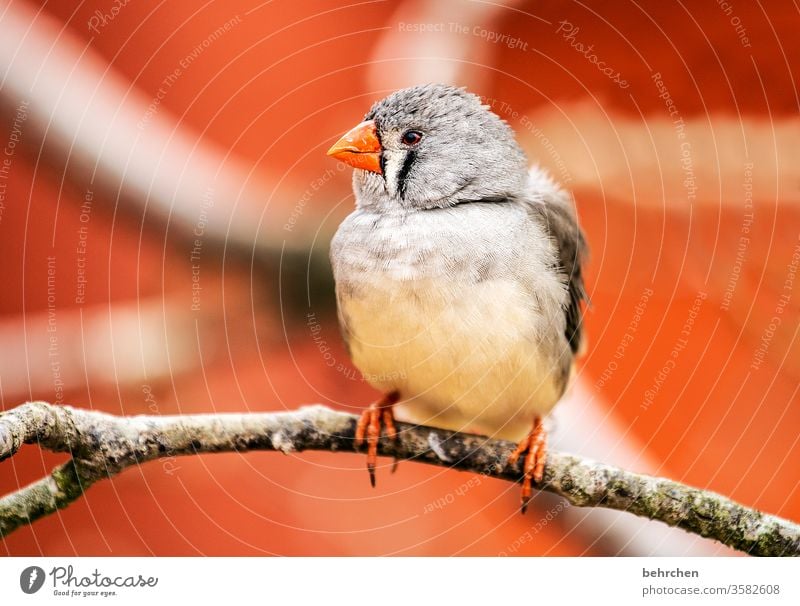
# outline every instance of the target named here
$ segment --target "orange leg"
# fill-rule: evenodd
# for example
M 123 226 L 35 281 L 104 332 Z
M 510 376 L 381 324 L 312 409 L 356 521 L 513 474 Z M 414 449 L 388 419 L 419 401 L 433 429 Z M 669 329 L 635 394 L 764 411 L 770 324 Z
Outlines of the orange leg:
M 356 426 L 355 439 L 355 446 L 357 450 L 366 439 L 368 448 L 367 453 L 367 468 L 369 473 L 371 485 L 375 487 L 375 469 L 377 458 L 378 443 L 380 438 L 382 423 L 386 430 L 387 437 L 393 440 L 398 439 L 392 410 L 393 406 L 400 399 L 397 390 L 386 394 L 379 400 L 370 404 L 362 414 Z
M 509 457 L 509 463 L 515 464 L 521 455 L 525 454 L 523 469 L 524 473 L 521 498 L 521 513 L 525 513 L 532 495 L 532 480 L 539 484 L 543 478 L 547 447 L 547 434 L 540 417 L 536 416 L 534 420 L 532 430 L 518 445 L 516 449 Z

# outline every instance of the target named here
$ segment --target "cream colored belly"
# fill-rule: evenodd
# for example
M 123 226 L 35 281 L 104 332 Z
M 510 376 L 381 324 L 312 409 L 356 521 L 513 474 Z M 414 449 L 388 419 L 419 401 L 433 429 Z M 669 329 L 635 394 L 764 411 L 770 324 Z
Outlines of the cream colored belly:
M 396 409 L 399 420 L 517 440 L 528 432 L 534 415 L 548 413 L 563 392 L 564 375 L 559 369 L 559 352 L 554 331 L 532 307 L 532 297 L 511 280 L 494 280 L 443 290 L 433 283 L 417 281 L 390 289 L 378 286 L 368 289 L 359 299 L 339 300 L 350 336 L 350 348 L 354 362 L 369 383 L 381 391 L 400 390 L 401 402 Z

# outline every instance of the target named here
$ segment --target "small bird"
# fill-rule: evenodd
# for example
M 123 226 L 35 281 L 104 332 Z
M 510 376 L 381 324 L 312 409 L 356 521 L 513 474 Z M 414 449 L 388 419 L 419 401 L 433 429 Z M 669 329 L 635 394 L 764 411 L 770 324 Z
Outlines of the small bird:
M 362 121 L 331 147 L 327 154 L 354 167 L 355 211 L 341 223 L 332 241 L 330 255 L 335 279 L 339 323 L 352 360 L 366 381 L 385 395 L 365 409 L 356 429 L 356 449 L 367 441 L 367 467 L 374 487 L 378 440 L 383 426 L 389 439 L 398 439 L 394 419 L 518 442 L 510 460 L 513 464 L 524 454 L 522 501 L 523 514 L 531 497 L 531 482 L 542 482 L 548 439 L 542 420 L 564 393 L 582 343 L 582 303 L 586 298 L 581 269 L 587 248 L 569 197 L 538 167 L 531 170 L 510 126 L 467 90 L 437 83 L 402 89 L 375 103 Z

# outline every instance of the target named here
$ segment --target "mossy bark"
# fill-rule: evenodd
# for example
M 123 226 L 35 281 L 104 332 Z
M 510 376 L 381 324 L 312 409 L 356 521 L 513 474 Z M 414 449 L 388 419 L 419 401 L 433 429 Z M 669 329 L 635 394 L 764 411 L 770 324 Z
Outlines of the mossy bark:
M 49 476 L 0 499 L 0 537 L 70 504 L 95 482 L 107 478 L 131 466 L 161 458 L 205 453 L 271 450 L 286 452 L 309 450 L 352 451 L 357 417 L 318 405 L 287 412 L 269 413 L 123 417 L 34 401 L 0 415 L 0 461 L 14 455 L 23 444 L 38 443 L 43 449 L 70 453 L 73 459 L 54 469 Z M 572 455 L 550 452 L 540 489 L 558 493 L 575 506 L 612 508 L 676 526 L 753 555 L 773 556 L 800 555 L 800 526 L 792 522 L 748 508 L 715 493 L 691 487 L 666 479 L 638 474 Z M 516 445 L 479 436 L 398 423 L 399 438 L 396 442 L 382 438 L 379 451 L 382 455 L 458 469 L 516 482 L 521 481 L 520 463 L 512 465 L 507 460 Z

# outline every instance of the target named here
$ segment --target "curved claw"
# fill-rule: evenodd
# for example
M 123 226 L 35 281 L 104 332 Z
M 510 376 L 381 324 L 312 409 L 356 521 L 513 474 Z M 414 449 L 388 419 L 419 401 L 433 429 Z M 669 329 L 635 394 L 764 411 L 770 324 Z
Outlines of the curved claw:
M 539 484 L 543 479 L 547 448 L 547 434 L 541 419 L 538 415 L 534 420 L 531 432 L 518 445 L 514 452 L 510 455 L 508 460 L 509 464 L 515 464 L 521 455 L 525 454 L 523 466 L 524 475 L 522 484 L 521 503 L 521 513 L 525 514 L 532 495 L 532 480 Z
M 366 440 L 367 444 L 367 467 L 372 487 L 376 485 L 375 469 L 377 460 L 378 447 L 382 426 L 385 427 L 387 437 L 396 441 L 397 435 L 392 408 L 399 398 L 399 394 L 391 391 L 380 400 L 369 405 L 360 417 L 356 427 L 354 445 L 357 450 Z

